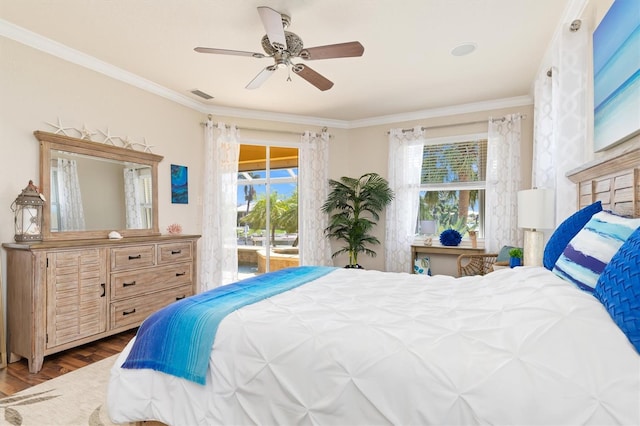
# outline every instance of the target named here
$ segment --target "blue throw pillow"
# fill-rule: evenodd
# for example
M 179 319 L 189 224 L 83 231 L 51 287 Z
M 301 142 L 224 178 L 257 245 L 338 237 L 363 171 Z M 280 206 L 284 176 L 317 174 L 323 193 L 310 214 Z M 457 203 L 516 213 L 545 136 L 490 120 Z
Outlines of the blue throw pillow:
M 511 246 L 503 246 L 499 252 L 497 257 L 496 262 L 508 262 L 510 259 L 510 255 L 509 253 L 511 249 L 515 248 L 517 247 Z
M 569 243 L 558 259 L 552 271 L 557 275 L 574 284 L 584 291 L 593 292 L 600 275 L 611 259 L 629 237 L 640 225 L 640 218 L 635 219 L 618 216 L 605 210 L 594 215 Z
M 594 293 L 607 310 L 612 319 L 625 334 L 640 354 L 640 227 L 633 233 L 621 247 L 604 269 L 598 280 Z
M 602 211 L 602 206 L 600 201 L 596 202 L 583 208 L 566 219 L 559 225 L 550 238 L 545 247 L 543 258 L 543 264 L 545 268 L 552 270 L 556 262 L 571 239 L 579 232 L 595 213 Z

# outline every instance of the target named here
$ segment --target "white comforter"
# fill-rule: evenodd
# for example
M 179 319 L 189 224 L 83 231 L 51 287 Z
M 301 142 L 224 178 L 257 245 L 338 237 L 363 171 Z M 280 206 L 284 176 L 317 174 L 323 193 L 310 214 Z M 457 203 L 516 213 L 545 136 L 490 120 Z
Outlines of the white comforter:
M 126 348 L 112 370 L 108 393 L 108 409 L 113 422 L 156 420 L 172 425 L 306 424 L 359 425 L 390 424 L 404 425 L 499 424 L 519 425 L 640 424 L 640 357 L 595 297 L 580 291 L 543 268 L 525 267 L 500 270 L 484 277 L 451 278 L 340 269 L 313 282 L 234 312 L 221 322 L 211 355 L 206 387 L 156 371 L 120 369 L 131 345 Z

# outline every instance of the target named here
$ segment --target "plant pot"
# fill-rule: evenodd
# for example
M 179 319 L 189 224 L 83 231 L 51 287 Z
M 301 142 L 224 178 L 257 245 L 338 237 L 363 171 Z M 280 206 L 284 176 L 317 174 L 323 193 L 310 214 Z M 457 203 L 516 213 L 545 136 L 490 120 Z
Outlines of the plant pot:
M 357 264 L 353 264 L 355 265 L 347 265 L 343 268 L 350 269 L 364 269 L 361 265 Z
M 511 257 L 509 263 L 510 268 L 516 267 L 517 266 L 521 266 L 521 259 L 519 258 Z

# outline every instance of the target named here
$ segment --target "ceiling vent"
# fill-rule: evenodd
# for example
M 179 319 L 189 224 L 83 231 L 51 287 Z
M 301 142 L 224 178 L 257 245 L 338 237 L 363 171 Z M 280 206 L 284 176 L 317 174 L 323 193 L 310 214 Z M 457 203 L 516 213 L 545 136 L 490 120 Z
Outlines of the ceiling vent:
M 196 89 L 194 90 L 192 90 L 191 93 L 204 99 L 207 100 L 213 99 L 213 96 L 210 95 L 200 90 Z

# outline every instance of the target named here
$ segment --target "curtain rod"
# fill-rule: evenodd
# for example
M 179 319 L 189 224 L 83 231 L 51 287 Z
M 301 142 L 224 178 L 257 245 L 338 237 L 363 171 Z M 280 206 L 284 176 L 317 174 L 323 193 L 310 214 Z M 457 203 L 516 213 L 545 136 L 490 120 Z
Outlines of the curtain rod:
M 447 124 L 430 126 L 422 126 L 420 130 L 429 130 L 434 129 L 451 127 L 478 124 L 490 122 L 498 122 L 498 121 L 502 122 L 506 120 L 506 117 L 498 117 L 494 118 L 490 118 L 487 120 L 480 120 L 468 122 L 456 123 Z M 410 132 L 414 130 L 414 128 L 402 128 L 402 133 Z M 526 115 L 522 114 L 517 114 L 518 118 L 526 119 Z M 391 132 L 387 131 L 387 132 L 388 135 Z
M 237 127 L 238 130 L 257 131 L 262 132 L 266 132 L 284 134 L 289 134 L 298 136 L 302 136 L 305 134 L 301 132 L 290 131 L 286 130 L 268 129 L 249 127 Z M 327 127 L 323 127 L 320 132 L 327 132 Z M 212 115 L 208 115 L 208 119 L 212 119 Z M 219 124 L 214 122 L 213 121 L 213 125 L 216 126 Z M 202 122 L 201 125 L 205 125 L 207 123 Z M 329 137 L 333 137 L 330 134 Z M 226 127 L 229 128 L 228 124 Z

